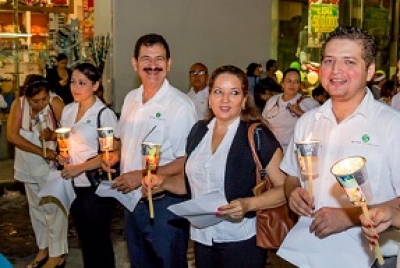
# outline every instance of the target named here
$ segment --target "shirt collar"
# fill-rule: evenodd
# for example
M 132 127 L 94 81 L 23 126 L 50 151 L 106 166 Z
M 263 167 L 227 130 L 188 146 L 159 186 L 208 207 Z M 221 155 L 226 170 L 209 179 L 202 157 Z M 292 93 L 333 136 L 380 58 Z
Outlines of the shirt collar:
M 198 92 L 197 93 L 195 92 L 193 87 L 192 86 L 190 90 L 193 94 L 197 95 L 208 96 L 209 88 L 207 85 L 206 87 L 201 90 Z
M 239 115 L 234 121 L 230 123 L 228 127 L 228 131 L 231 131 L 231 129 L 237 129 L 237 128 L 239 125 L 241 119 Z M 216 123 L 216 119 L 214 116 L 211 121 L 207 124 L 208 129 L 213 129 Z
M 161 87 L 160 88 L 152 98 L 145 103 L 147 104 L 156 103 L 163 106 L 164 102 L 165 104 L 164 99 L 168 94 L 170 88 L 170 84 L 168 80 L 165 78 Z M 143 90 L 144 92 L 143 84 L 139 87 L 138 92 L 138 93 L 135 99 L 136 102 L 143 103 Z
M 362 101 L 356 109 L 353 114 L 347 118 L 352 117 L 358 114 L 366 118 L 367 119 L 374 113 L 374 109 L 370 107 L 374 104 L 374 99 L 372 94 L 370 90 L 366 87 L 365 90 L 366 93 Z M 322 116 L 326 118 L 334 118 L 334 116 L 332 110 L 332 101 L 333 100 L 329 99 L 321 106 L 315 114 L 316 121 L 317 120 Z

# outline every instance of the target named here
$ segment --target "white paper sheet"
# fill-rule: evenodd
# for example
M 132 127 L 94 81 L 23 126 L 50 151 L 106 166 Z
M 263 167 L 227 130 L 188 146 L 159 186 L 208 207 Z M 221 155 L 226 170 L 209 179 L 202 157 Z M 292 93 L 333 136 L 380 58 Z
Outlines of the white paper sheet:
M 137 189 L 126 194 L 116 190 L 111 187 L 113 183 L 109 181 L 102 181 L 98 187 L 95 193 L 99 196 L 104 197 L 112 197 L 116 199 L 123 205 L 131 212 L 132 212 L 142 196 L 141 189 L 141 187 Z
M 203 228 L 214 225 L 220 222 L 225 219 L 222 217 L 216 216 L 217 208 L 228 203 L 225 197 L 222 193 L 215 191 L 184 202 L 169 206 L 168 209 L 174 213 L 179 216 L 184 217 L 190 221 L 193 225 L 199 228 Z
M 71 180 L 67 180 L 63 179 L 61 175 L 61 171 L 55 170 L 51 170 L 48 178 L 38 195 L 43 201 L 48 201 L 43 199 L 49 197 L 55 198 L 59 201 L 65 210 L 66 214 L 68 215 L 72 203 L 76 197 L 72 184 Z

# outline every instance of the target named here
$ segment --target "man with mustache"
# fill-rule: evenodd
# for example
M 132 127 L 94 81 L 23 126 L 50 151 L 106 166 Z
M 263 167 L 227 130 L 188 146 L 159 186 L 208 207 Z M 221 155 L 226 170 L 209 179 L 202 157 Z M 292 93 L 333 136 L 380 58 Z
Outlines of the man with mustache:
M 170 52 L 167 42 L 160 34 L 148 34 L 139 38 L 136 44 L 131 62 L 134 69 L 141 78 L 142 84 L 139 88 L 131 91 L 125 98 L 122 109 L 120 121 L 115 133 L 116 141 L 116 149 L 109 162 L 111 166 L 120 160 L 121 166 L 121 175 L 114 180 L 114 188 L 125 193 L 135 191 L 139 194 L 145 163 L 142 159 L 141 148 L 141 142 L 155 142 L 161 144 L 161 150 L 157 174 L 174 175 L 181 171 L 184 161 L 186 139 L 192 126 L 197 120 L 195 108 L 191 100 L 182 92 L 170 85 L 166 77 L 171 65 Z M 187 250 L 189 225 L 187 221 L 178 217 L 167 209 L 170 205 L 183 201 L 185 197 L 154 189 L 153 194 L 155 219 L 150 219 L 149 210 L 149 203 L 146 197 L 142 197 L 132 213 L 127 212 L 125 219 L 127 243 L 132 267 L 142 268 L 151 267 L 187 267 L 187 261 L 186 254 Z M 111 170 L 105 162 L 103 166 L 105 170 Z

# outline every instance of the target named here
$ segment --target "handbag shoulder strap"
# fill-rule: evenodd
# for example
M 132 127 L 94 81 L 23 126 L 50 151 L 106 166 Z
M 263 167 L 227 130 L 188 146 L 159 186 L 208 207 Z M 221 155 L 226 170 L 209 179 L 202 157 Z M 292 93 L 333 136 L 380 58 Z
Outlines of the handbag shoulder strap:
M 99 110 L 97 117 L 97 128 L 101 128 L 101 115 L 104 110 L 108 108 L 105 106 Z
M 105 106 L 99 110 L 97 117 L 97 128 L 101 128 L 101 115 L 104 110 L 108 108 Z M 101 154 L 102 152 L 101 153 L 100 143 L 98 143 L 98 153 Z
M 252 153 L 253 159 L 256 165 L 256 183 L 258 184 L 265 180 L 268 186 L 267 188 L 269 189 L 273 187 L 273 185 L 270 179 L 267 175 L 266 167 L 263 167 L 260 160 L 258 155 L 257 152 L 255 144 L 255 140 L 254 135 L 255 137 L 256 128 L 262 124 L 260 123 L 252 123 L 248 129 L 248 140 L 250 148 Z

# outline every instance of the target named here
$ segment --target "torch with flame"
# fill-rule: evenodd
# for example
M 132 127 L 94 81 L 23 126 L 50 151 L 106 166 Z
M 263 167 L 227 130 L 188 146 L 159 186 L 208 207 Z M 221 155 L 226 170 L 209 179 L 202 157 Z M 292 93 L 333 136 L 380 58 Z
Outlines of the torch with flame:
M 160 158 L 160 154 L 161 144 L 150 142 L 142 142 L 142 152 L 143 162 L 145 165 L 146 170 L 147 168 L 147 178 L 150 183 L 151 181 L 151 172 L 152 170 L 156 170 Z M 153 205 L 152 192 L 151 188 L 148 188 L 148 196 L 149 206 L 150 218 L 154 219 L 154 209 Z
M 296 142 L 296 149 L 298 157 L 298 161 L 300 168 L 300 172 L 302 176 L 307 179 L 308 183 L 308 192 L 312 198 L 313 194 L 313 179 L 318 177 L 319 174 L 318 169 L 318 150 L 320 142 L 317 140 L 311 140 L 312 132 L 305 140 Z
M 366 159 L 361 156 L 352 156 L 343 159 L 337 162 L 333 165 L 331 169 L 331 173 L 335 176 L 337 180 L 344 189 L 351 203 L 356 206 L 361 206 L 363 215 L 366 219 L 370 220 L 369 211 L 367 205 L 367 198 L 370 193 L 368 188 L 369 184 L 365 182 L 367 182 L 367 174 L 365 170 Z M 380 265 L 384 265 L 384 261 L 379 244 L 375 245 L 375 254 L 377 258 Z M 365 191 L 363 192 L 362 188 L 365 188 Z

